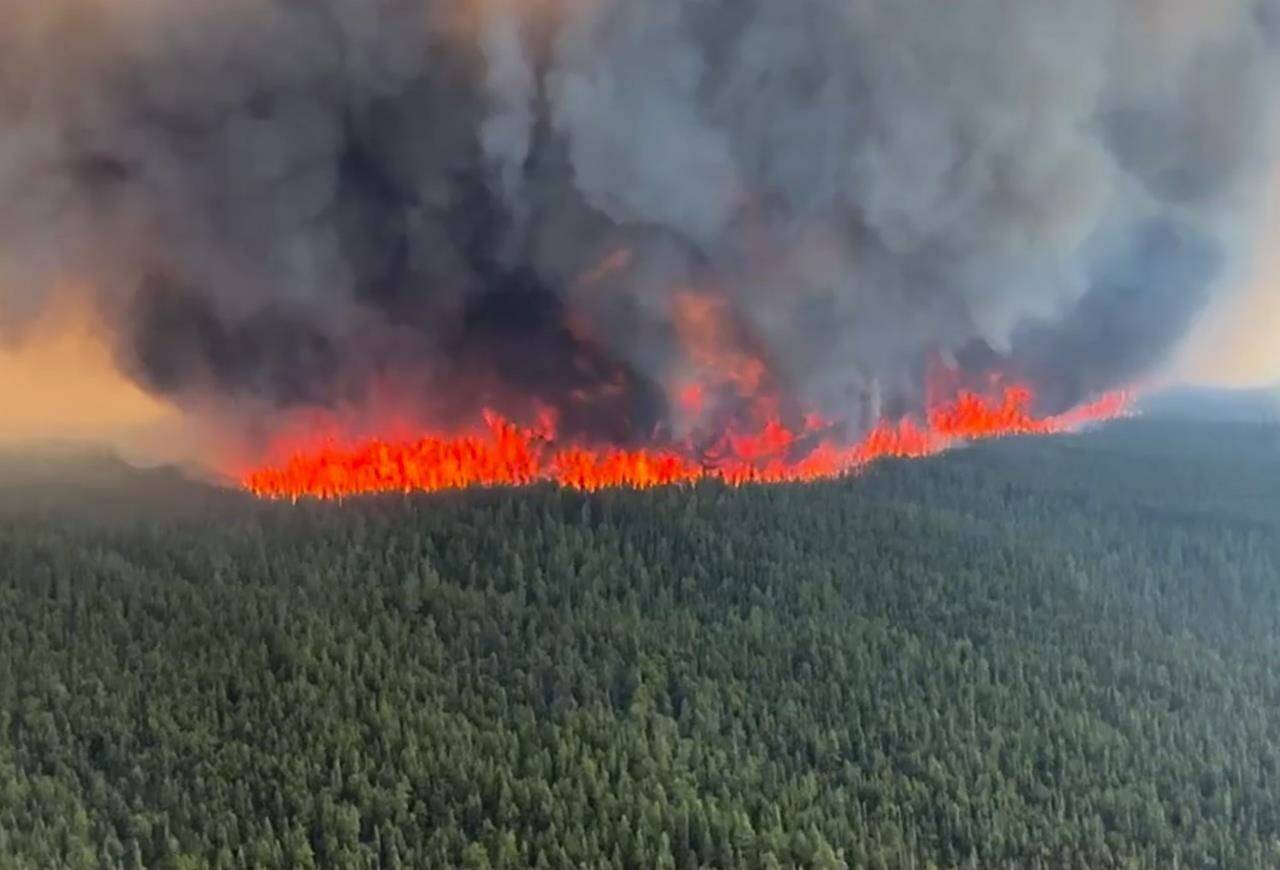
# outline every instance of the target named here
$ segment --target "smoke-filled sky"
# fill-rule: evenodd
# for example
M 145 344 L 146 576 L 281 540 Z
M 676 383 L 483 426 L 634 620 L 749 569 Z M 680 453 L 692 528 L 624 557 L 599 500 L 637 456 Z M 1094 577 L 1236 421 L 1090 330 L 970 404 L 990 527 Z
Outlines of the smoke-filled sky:
M 51 439 L 64 444 L 100 443 L 113 446 L 124 455 L 145 463 L 187 461 L 199 455 L 200 447 L 194 439 L 197 433 L 187 430 L 177 409 L 150 395 L 116 370 L 109 350 L 88 312 L 63 304 L 45 312 L 20 345 L 0 349 L 0 446 L 19 445 L 25 447 L 48 445 Z
M 48 367 L 31 326 L 68 294 L 91 315 L 106 356 L 76 367 L 136 400 L 261 435 L 291 413 L 322 407 L 366 421 L 374 408 L 441 423 L 474 420 L 481 408 L 554 407 L 566 429 L 623 441 L 681 428 L 679 398 L 694 384 L 709 396 L 698 413 L 726 415 L 763 392 L 856 428 L 881 411 L 909 409 L 922 398 L 925 360 L 938 356 L 976 374 L 994 369 L 1035 383 L 1049 411 L 1168 369 L 1255 380 L 1280 370 L 1272 327 L 1280 318 L 1266 223 L 1280 84 L 1280 0 L 644 0 L 0 0 L 0 331 L 9 348 L 0 359 L 20 415 L 64 388 L 24 375 Z
M 1280 385 L 1280 160 L 1277 160 L 1263 206 L 1258 239 L 1243 263 L 1243 274 L 1238 282 L 1225 288 L 1220 302 L 1209 311 L 1189 340 L 1179 371 L 1182 376 L 1193 381 L 1238 386 Z
M 0 419 L 0 441 L 35 441 L 53 434 L 72 439 L 125 436 L 164 417 L 163 405 L 114 372 L 109 354 L 83 323 L 63 320 L 42 322 L 37 331 L 23 347 L 0 354 L 0 404 L 6 411 Z

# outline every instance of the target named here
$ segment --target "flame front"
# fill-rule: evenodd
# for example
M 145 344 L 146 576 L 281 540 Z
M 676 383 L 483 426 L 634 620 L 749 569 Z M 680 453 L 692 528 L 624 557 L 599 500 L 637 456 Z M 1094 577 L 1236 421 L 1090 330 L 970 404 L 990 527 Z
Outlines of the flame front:
M 1072 431 L 1088 424 L 1124 416 L 1130 405 L 1130 395 L 1119 391 L 1060 415 L 1040 418 L 1032 413 L 1034 394 L 1028 387 L 1008 386 L 992 397 L 963 391 L 954 400 L 931 406 L 923 420 L 884 421 L 855 443 L 843 443 L 828 433 L 820 419 L 810 418 L 799 432 L 774 419 L 753 433 L 729 432 L 711 446 L 697 450 L 687 445 L 632 450 L 557 443 L 552 427 L 523 428 L 495 414 L 486 414 L 483 432 L 458 436 L 428 435 L 415 440 L 394 442 L 375 440 L 349 446 L 334 442 L 293 449 L 287 462 L 248 471 L 241 479 L 243 487 L 260 497 L 293 500 L 305 497 L 327 499 L 388 492 L 429 492 L 473 487 L 522 486 L 544 481 L 585 491 L 619 487 L 642 489 L 716 480 L 732 485 L 815 481 L 853 474 L 882 458 L 923 458 L 971 441 L 1023 435 L 1047 435 Z

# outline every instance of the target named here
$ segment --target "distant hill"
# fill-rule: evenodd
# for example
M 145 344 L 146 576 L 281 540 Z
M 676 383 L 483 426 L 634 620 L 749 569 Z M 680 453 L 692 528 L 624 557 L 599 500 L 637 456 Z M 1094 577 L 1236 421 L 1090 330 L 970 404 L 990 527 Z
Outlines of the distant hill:
M 174 466 L 139 468 L 124 461 L 107 448 L 68 443 L 0 448 L 0 512 L 38 512 L 111 514 L 120 512 L 126 506 L 131 509 L 146 508 L 168 512 L 184 506 L 196 510 L 207 507 L 210 499 L 227 497 L 218 488 L 199 482 L 194 475 Z
M 1280 422 L 1280 386 L 1267 388 L 1238 390 L 1204 387 L 1182 387 L 1163 391 L 1142 398 L 1138 410 L 1145 416 L 1160 419 L 1202 420 L 1228 422 Z

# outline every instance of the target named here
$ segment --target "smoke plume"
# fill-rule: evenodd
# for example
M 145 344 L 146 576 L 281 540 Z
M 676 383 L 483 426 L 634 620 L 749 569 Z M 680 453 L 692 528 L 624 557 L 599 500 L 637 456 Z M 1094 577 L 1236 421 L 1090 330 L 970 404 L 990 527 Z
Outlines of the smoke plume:
M 59 293 L 87 295 L 110 334 L 119 368 L 144 388 L 194 412 L 268 421 L 283 408 L 367 409 L 382 401 L 434 421 L 472 420 L 482 406 L 518 413 L 532 402 L 557 409 L 566 428 L 625 441 L 672 425 L 682 384 L 709 384 L 717 408 L 768 385 L 789 403 L 856 426 L 882 406 L 909 407 L 923 395 L 922 362 L 934 353 L 977 371 L 993 367 L 1033 379 L 1054 411 L 1158 367 L 1178 344 L 1238 256 L 1268 155 L 1280 80 L 1280 3 L 1275 0 L 961 0 L 0 0 L 0 327 L 11 340 Z

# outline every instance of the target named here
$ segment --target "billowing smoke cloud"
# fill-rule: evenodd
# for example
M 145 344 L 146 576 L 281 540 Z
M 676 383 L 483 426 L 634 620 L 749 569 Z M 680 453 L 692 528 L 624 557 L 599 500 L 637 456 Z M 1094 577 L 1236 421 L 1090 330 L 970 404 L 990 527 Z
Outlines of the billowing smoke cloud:
M 798 405 L 857 422 L 870 396 L 907 405 L 919 396 L 922 361 L 931 353 L 1033 377 L 1055 406 L 1128 381 L 1165 359 L 1209 298 L 1244 233 L 1239 225 L 1265 168 L 1279 79 L 1280 2 L 1158 0 L 329 0 L 0 0 L 0 300 L 10 336 L 56 292 L 90 293 L 113 334 L 120 366 L 143 386 L 187 406 L 254 415 L 281 407 L 357 407 L 388 392 L 440 420 L 532 398 L 560 409 L 566 426 L 624 439 L 664 423 L 677 384 L 720 361 L 726 334 Z M 709 304 L 730 323 L 712 340 L 688 318 Z

